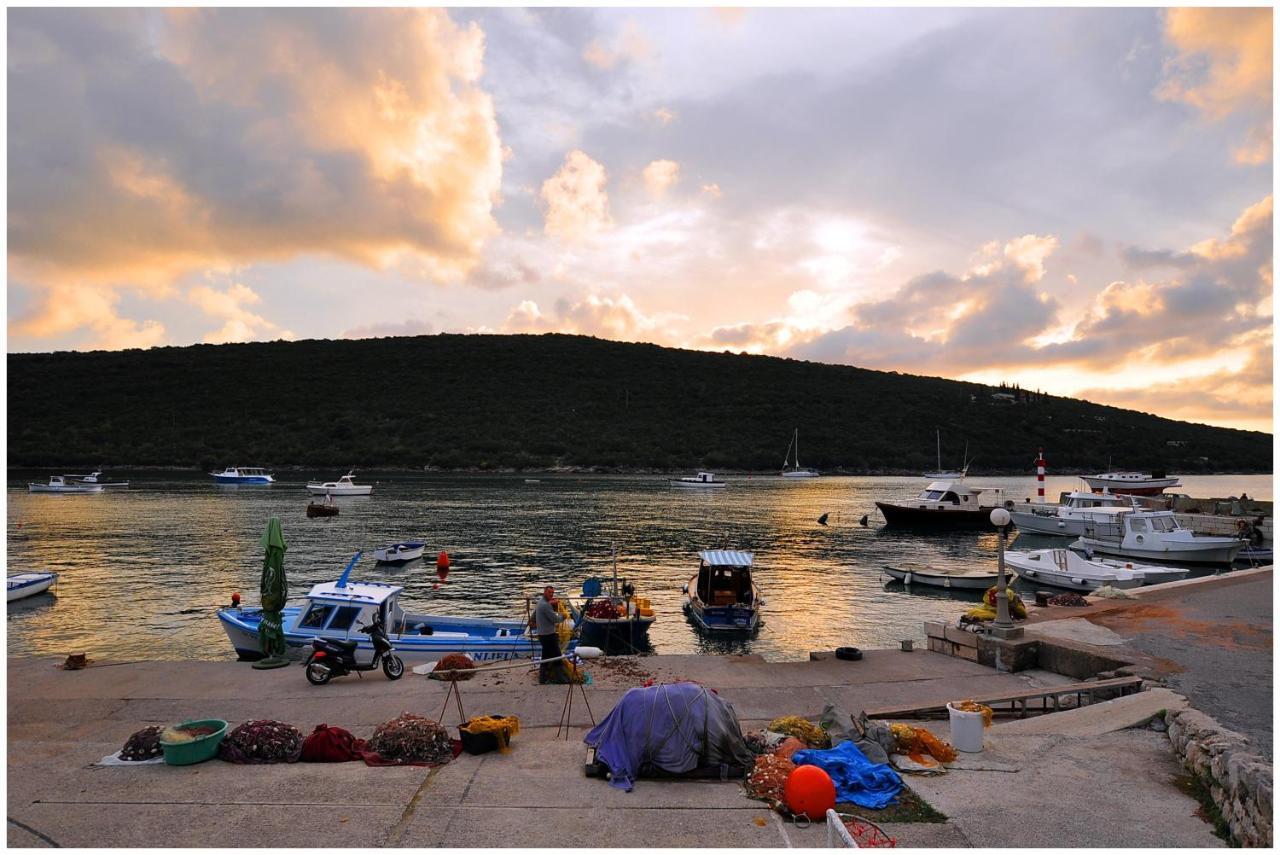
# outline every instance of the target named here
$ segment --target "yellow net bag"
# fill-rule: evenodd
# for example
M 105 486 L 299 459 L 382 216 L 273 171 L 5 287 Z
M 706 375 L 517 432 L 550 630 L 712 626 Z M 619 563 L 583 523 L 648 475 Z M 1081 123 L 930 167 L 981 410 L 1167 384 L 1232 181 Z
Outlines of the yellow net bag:
M 828 734 L 818 726 L 798 716 L 784 716 L 774 720 L 768 725 L 768 730 L 796 737 L 812 747 L 824 749 L 830 747 L 830 739 Z
M 471 734 L 488 733 L 497 734 L 500 753 L 510 753 L 510 738 L 520 732 L 519 719 L 515 716 L 479 716 L 470 719 L 459 728 Z

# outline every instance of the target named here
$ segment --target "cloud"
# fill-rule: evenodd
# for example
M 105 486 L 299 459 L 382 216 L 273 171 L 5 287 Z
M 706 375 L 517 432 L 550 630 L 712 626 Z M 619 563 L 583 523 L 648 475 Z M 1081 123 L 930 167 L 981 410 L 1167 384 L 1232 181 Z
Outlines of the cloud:
M 480 88 L 485 39 L 477 26 L 458 27 L 440 10 L 242 9 L 94 10 L 19 9 L 9 19 L 9 255 L 11 273 L 36 288 L 63 286 L 148 289 L 152 297 L 167 297 L 174 281 L 192 271 L 321 253 L 381 269 L 403 257 L 430 275 L 458 275 L 473 266 L 486 239 L 499 230 L 492 214 L 502 175 L 501 145 L 491 97 Z
M 674 111 L 666 107 L 659 107 L 653 111 L 652 115 L 654 119 L 664 126 L 668 126 L 678 118 L 678 114 Z
M 590 292 L 574 300 L 564 299 L 557 300 L 551 313 L 544 313 L 536 302 L 525 300 L 512 309 L 502 327 L 502 331 L 510 333 L 559 332 L 589 335 L 624 341 L 652 341 L 669 342 L 672 338 L 667 325 L 684 318 L 674 314 L 647 315 L 639 309 L 631 298 L 624 294 L 614 296 L 597 292 Z
M 722 191 L 720 187 L 717 183 L 708 183 L 701 185 L 700 190 L 702 193 L 712 198 L 717 199 L 722 198 Z
M 1196 108 L 1210 121 L 1220 121 L 1237 112 L 1251 116 L 1254 122 L 1244 143 L 1233 152 L 1236 160 L 1247 165 L 1264 163 L 1270 160 L 1272 128 L 1272 10 L 1268 8 L 1176 8 L 1165 11 L 1165 39 L 1177 52 L 1166 62 L 1164 78 L 1155 93 L 1162 100 L 1186 103 Z
M 560 169 L 543 183 L 540 195 L 545 207 L 544 230 L 546 234 L 572 241 L 583 239 L 608 227 L 611 223 L 606 189 L 607 177 L 604 167 L 579 149 L 568 152 Z
M 645 187 L 648 193 L 654 197 L 660 197 L 679 180 L 679 165 L 673 161 L 664 159 L 650 162 L 644 169 L 642 174 Z
M 82 349 L 114 350 L 151 347 L 165 343 L 166 331 L 162 324 L 154 320 L 136 321 L 118 315 L 119 294 L 113 291 L 78 285 L 56 284 L 42 290 L 36 309 L 26 317 L 13 322 L 10 333 L 37 338 L 47 338 L 83 330 L 90 334 Z
M 633 20 L 628 20 L 616 36 L 607 44 L 598 39 L 593 39 L 583 50 L 582 57 L 587 63 L 602 71 L 608 71 L 626 62 L 644 62 L 651 58 L 654 52 L 652 43 L 638 24 Z
M 202 340 L 206 343 L 217 344 L 272 339 L 292 339 L 294 334 L 246 308 L 261 303 L 260 295 L 241 283 L 232 283 L 223 291 L 204 285 L 192 287 L 188 292 L 187 299 L 202 310 L 205 314 L 223 321 L 222 327 L 205 335 Z

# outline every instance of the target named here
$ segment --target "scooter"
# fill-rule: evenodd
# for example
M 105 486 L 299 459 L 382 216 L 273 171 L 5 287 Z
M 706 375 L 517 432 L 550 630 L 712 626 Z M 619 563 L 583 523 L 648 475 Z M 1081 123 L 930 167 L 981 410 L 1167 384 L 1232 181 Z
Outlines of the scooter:
M 370 635 L 374 646 L 373 660 L 363 665 L 356 660 L 357 641 L 328 639 L 317 637 L 312 640 L 313 651 L 306 663 L 305 671 L 307 679 L 312 685 L 325 685 L 334 677 L 340 677 L 353 672 L 357 673 L 375 670 L 380 666 L 389 680 L 396 680 L 403 676 L 405 668 L 403 661 L 395 654 L 394 649 L 386 635 L 382 618 L 378 615 L 371 624 L 361 627 L 360 631 Z

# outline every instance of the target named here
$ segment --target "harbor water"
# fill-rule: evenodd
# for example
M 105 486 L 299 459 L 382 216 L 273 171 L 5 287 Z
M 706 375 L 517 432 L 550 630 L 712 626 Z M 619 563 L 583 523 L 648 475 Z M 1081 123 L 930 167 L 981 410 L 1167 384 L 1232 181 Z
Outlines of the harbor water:
M 902 586 L 882 575 L 883 564 L 906 561 L 949 567 L 995 568 L 998 535 L 988 532 L 926 532 L 885 528 L 874 502 L 912 499 L 925 484 L 919 477 L 826 477 L 810 479 L 728 475 L 729 487 L 717 490 L 672 489 L 662 476 L 358 473 L 358 482 L 375 484 L 372 496 L 338 498 L 339 517 L 307 519 L 305 480 L 339 473 L 277 473 L 281 480 L 269 487 L 223 487 L 196 473 L 112 471 L 110 476 L 131 479 L 131 489 L 92 495 L 28 494 L 26 480 L 47 480 L 47 473 L 10 473 L 7 511 L 7 572 L 54 571 L 61 574 L 56 595 L 11 603 L 8 610 L 9 655 L 60 655 L 82 651 L 99 660 L 235 658 L 214 612 L 241 591 L 245 605 L 257 605 L 262 553 L 258 541 L 270 516 L 280 517 L 288 546 L 285 562 L 292 602 L 301 598 L 312 584 L 335 579 L 352 555 L 402 540 L 425 540 L 428 559 L 397 568 L 377 566 L 366 556 L 351 577 L 402 584 L 405 607 L 422 612 L 493 617 L 524 616 L 525 598 L 550 583 L 562 594 L 579 595 L 583 579 L 612 573 L 611 547 L 617 545 L 619 573 L 652 601 L 658 617 L 649 637 L 660 653 L 758 653 L 771 660 L 806 659 L 810 651 L 850 645 L 865 648 L 897 646 L 902 638 L 920 639 L 925 619 L 953 619 L 977 603 L 978 595 Z M 763 627 L 750 639 L 706 640 L 681 613 L 682 588 L 697 568 L 697 551 L 708 548 L 732 548 L 755 552 L 756 577 L 765 599 Z M 1272 476 L 1186 476 L 1177 492 L 1203 497 L 1238 495 L 1272 499 Z M 969 483 L 1017 502 L 1035 494 L 1035 478 L 973 478 Z M 1016 549 L 1063 545 L 1066 539 L 1015 537 Z M 1080 483 L 1073 477 L 1049 477 L 1048 500 Z M 452 568 L 444 583 L 437 576 L 434 557 L 448 551 Z

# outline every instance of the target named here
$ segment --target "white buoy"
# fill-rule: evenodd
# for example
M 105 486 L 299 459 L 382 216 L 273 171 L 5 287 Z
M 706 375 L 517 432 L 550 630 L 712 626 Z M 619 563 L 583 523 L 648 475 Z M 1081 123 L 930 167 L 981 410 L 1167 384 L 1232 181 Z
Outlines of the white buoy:
M 581 659 L 594 659 L 603 656 L 603 652 L 600 648 L 589 646 L 577 646 L 574 651 Z

